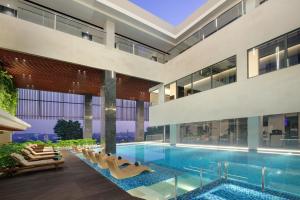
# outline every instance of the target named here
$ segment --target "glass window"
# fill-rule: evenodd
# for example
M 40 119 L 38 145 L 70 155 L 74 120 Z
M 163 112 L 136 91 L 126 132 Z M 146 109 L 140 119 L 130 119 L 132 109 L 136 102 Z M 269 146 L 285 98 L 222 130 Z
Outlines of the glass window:
M 159 100 L 159 90 L 157 90 L 159 89 L 155 90 L 151 92 L 150 93 L 150 105 L 153 106 L 158 104 Z
M 190 95 L 191 93 L 192 95 L 192 84 L 191 75 L 188 76 L 178 80 L 177 83 L 177 98 L 179 98 Z
M 251 77 L 271 72 L 277 70 L 286 66 L 284 62 L 285 54 L 285 37 L 281 37 L 281 38 L 276 39 L 252 49 L 248 53 L 249 75 L 249 77 Z
M 196 93 L 211 89 L 211 68 L 209 67 L 207 68 L 205 68 L 199 71 L 194 73 L 192 76 L 193 83 L 192 86 L 193 87 L 192 90 L 193 93 Z
M 232 57 L 223 61 L 212 66 L 212 82 L 213 88 L 214 88 L 228 84 L 232 83 L 236 81 L 236 56 Z
M 300 145 L 299 138 L 299 113 L 291 113 L 287 114 L 279 114 L 275 115 L 263 116 L 264 123 L 262 127 L 262 130 L 260 138 L 260 146 L 265 147 L 277 148 L 292 149 L 299 149 Z
M 287 66 L 291 66 L 296 65 L 300 63 L 300 30 L 298 30 L 292 33 L 288 34 L 287 41 L 287 51 L 288 57 L 287 62 Z
M 171 83 L 165 86 L 165 102 L 166 102 L 176 99 L 176 82 L 172 82 L 174 83 Z

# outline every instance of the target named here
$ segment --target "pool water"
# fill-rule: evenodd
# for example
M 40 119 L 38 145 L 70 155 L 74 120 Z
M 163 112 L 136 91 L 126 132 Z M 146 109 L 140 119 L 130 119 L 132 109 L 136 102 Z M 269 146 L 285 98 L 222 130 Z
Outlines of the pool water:
M 288 194 L 284 194 L 268 190 L 263 192 L 257 187 L 245 184 L 241 184 L 237 182 L 231 181 L 223 181 L 218 184 L 213 188 L 205 191 L 203 192 L 200 190 L 196 190 L 187 194 L 183 195 L 179 197 L 179 200 L 191 200 L 189 199 L 198 200 L 247 200 L 251 199 L 260 200 L 297 200 L 300 198 Z
M 157 199 L 166 199 L 173 198 L 175 194 L 174 190 L 175 180 L 174 176 L 177 175 L 177 195 L 179 196 L 200 187 L 201 185 L 205 185 L 220 179 L 226 175 L 230 179 L 255 185 L 260 187 L 262 178 L 262 167 L 265 167 L 265 187 L 275 190 L 300 196 L 300 156 L 267 154 L 262 154 L 251 152 L 223 151 L 184 147 L 175 147 L 167 145 L 140 144 L 136 145 L 118 145 L 116 154 L 133 162 L 138 161 L 148 166 L 156 171 L 153 173 L 145 173 L 139 176 L 124 180 L 116 180 L 110 176 L 108 170 L 102 170 L 95 165 L 91 166 L 122 188 L 132 194 L 138 196 L 150 197 L 157 196 Z

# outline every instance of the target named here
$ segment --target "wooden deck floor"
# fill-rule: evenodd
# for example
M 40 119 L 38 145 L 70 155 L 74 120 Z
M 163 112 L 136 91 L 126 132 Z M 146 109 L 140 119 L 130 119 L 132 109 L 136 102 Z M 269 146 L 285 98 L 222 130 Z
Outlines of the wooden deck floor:
M 113 199 L 120 200 L 139 199 L 131 196 L 91 168 L 75 156 L 68 152 L 63 152 L 65 163 L 63 169 L 34 172 L 15 176 L 11 178 L 4 178 L 0 179 L 0 199 L 3 200 L 80 200 L 115 200 Z

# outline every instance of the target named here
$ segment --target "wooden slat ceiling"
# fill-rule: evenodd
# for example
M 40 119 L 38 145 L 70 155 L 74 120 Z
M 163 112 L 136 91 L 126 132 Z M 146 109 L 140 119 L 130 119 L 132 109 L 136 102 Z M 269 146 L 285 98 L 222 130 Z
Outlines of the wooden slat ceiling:
M 0 60 L 5 68 L 13 77 L 16 87 L 21 88 L 32 88 L 38 90 L 52 91 L 57 92 L 81 94 L 82 95 L 89 94 L 99 96 L 100 94 L 100 89 L 103 84 L 104 76 L 104 71 L 85 66 L 51 59 L 28 54 L 2 49 L 0 49 Z M 150 97 L 148 90 L 159 83 L 155 82 L 128 76 L 127 75 L 117 74 L 117 98 L 126 99 L 148 101 Z

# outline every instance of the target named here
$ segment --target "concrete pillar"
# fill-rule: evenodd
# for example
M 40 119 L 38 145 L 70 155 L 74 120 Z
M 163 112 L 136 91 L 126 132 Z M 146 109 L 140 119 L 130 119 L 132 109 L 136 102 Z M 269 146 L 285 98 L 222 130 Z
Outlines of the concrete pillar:
M 180 142 L 180 125 L 175 124 L 171 124 L 173 125 L 170 125 L 170 145 L 175 145 Z
M 116 77 L 115 72 L 111 71 L 105 71 L 104 86 L 104 104 L 105 106 L 104 111 L 104 115 L 105 115 L 103 120 L 105 121 L 105 129 L 103 138 L 104 140 L 103 141 L 105 148 L 106 153 L 116 153 Z
M 105 43 L 108 48 L 115 48 L 115 25 L 112 21 L 108 20 L 107 20 L 105 24 L 105 28 L 106 34 Z
M 261 117 L 249 117 L 247 122 L 248 130 L 248 146 L 249 150 L 252 150 L 256 151 L 259 146 L 259 137 L 261 133 L 262 127 L 262 121 Z
M 158 104 L 163 104 L 165 101 L 164 86 L 162 83 L 161 86 L 159 88 L 159 99 Z
M 105 88 L 103 85 L 100 90 L 100 126 L 101 144 L 105 145 Z
M 135 141 L 144 141 L 144 101 L 138 101 L 140 100 L 136 101 L 136 117 L 135 134 Z
M 84 125 L 83 138 L 92 138 L 92 133 L 93 129 L 92 124 L 93 119 L 92 108 L 92 95 L 85 95 L 85 108 L 84 121 Z

